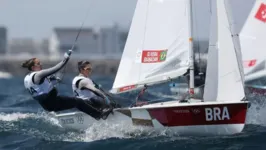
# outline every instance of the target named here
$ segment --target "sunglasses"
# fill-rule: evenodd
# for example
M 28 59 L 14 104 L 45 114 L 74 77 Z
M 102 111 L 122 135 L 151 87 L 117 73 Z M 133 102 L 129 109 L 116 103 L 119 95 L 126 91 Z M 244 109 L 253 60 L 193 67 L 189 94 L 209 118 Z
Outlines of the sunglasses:
M 89 71 L 93 70 L 91 69 L 93 68 L 84 68 L 84 70 Z
M 36 66 L 38 66 L 43 65 L 39 62 L 34 64 Z

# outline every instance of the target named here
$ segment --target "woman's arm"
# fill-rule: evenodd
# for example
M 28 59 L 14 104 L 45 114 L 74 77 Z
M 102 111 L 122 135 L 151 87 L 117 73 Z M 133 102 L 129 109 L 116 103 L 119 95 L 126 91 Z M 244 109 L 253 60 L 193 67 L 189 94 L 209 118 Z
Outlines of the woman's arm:
M 35 74 L 33 78 L 33 82 L 36 84 L 41 84 L 44 80 L 47 77 L 57 72 L 63 68 L 67 63 L 69 59 L 70 55 L 69 53 L 65 53 L 64 58 L 63 60 L 53 67 L 39 71 Z
M 90 79 L 82 79 L 79 83 L 79 88 L 78 86 L 79 89 L 84 88 L 86 88 L 94 92 L 96 93 L 94 94 L 101 95 L 102 98 L 106 98 L 105 97 L 104 93 L 99 90 L 100 89 L 95 88 L 94 84 L 93 83 Z

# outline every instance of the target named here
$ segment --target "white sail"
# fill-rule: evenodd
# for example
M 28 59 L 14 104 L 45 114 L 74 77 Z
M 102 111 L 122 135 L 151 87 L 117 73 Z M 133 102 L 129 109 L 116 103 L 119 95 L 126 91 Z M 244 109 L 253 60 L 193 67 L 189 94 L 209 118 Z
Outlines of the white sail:
M 248 81 L 258 79 L 266 76 L 266 68 L 265 63 L 266 53 L 265 48 L 266 28 L 266 24 L 265 26 L 266 18 L 266 0 L 256 0 L 252 9 L 240 33 L 240 41 L 243 60 L 244 71 L 245 75 L 245 81 Z
M 204 98 L 203 96 L 204 101 L 212 101 L 216 100 L 217 96 L 218 78 L 218 66 L 217 68 L 218 60 L 217 39 L 217 7 L 216 0 L 212 1 L 211 2 L 211 10 L 210 29 L 209 41 L 208 54 L 208 62 L 212 62 L 212 63 L 207 65 L 206 72 L 207 77 L 205 81 L 204 91 L 209 91 L 211 90 L 213 92 L 204 92 Z
M 237 59 L 239 70 L 241 77 L 242 83 L 244 86 L 244 77 L 245 79 L 243 65 L 242 61 L 243 62 L 242 58 L 243 58 L 241 49 L 239 35 L 239 31 L 238 33 L 235 27 L 236 27 L 236 22 L 233 16 L 232 12 L 233 8 L 232 10 L 233 3 L 232 0 L 225 0 L 227 8 L 226 10 L 227 14 L 228 20 L 231 26 L 230 25 L 232 40 L 233 40 L 233 44 L 234 46 Z
M 138 0 L 131 25 L 127 40 L 112 89 L 111 93 L 119 93 L 135 89 L 144 84 L 151 84 L 163 81 L 180 76 L 187 72 L 189 65 L 189 49 L 190 29 L 189 0 Z
M 207 72 L 206 76 L 207 80 L 213 79 L 217 78 L 212 82 L 216 82 L 217 86 L 215 90 L 215 88 L 210 88 L 206 87 L 205 89 L 204 98 L 206 98 L 206 101 L 238 101 L 242 100 L 245 96 L 243 85 L 243 79 L 241 73 L 243 70 L 242 65 L 238 62 L 242 62 L 241 54 L 239 47 L 235 47 L 235 40 L 233 38 L 238 38 L 235 36 L 232 37 L 231 26 L 230 10 L 228 12 L 229 6 L 226 0 L 216 0 L 217 6 L 216 4 L 217 10 L 217 49 L 213 49 L 218 51 L 218 61 L 213 59 L 208 60 L 207 68 L 212 68 L 217 67 L 218 76 L 214 73 Z M 208 91 L 209 92 L 217 92 L 216 98 L 212 99 L 206 95 Z

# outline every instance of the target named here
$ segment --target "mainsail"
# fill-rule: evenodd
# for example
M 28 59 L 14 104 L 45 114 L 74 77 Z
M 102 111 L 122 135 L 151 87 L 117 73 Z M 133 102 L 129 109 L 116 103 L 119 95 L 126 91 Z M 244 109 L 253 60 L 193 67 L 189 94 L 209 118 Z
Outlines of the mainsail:
M 114 83 L 111 92 L 116 93 L 126 92 L 130 90 L 133 90 L 145 84 L 152 84 L 168 80 L 170 78 L 175 78 L 184 74 L 188 71 L 189 65 L 189 55 L 190 57 L 189 45 L 192 39 L 190 37 L 190 11 L 189 13 L 190 4 L 190 0 L 138 0 L 131 25 L 126 44 L 122 56 Z

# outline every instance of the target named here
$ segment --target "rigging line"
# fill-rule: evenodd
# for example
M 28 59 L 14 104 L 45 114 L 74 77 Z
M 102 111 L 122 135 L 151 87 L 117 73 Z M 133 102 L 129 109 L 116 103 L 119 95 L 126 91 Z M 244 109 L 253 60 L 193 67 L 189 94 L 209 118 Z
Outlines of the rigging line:
M 88 8 L 86 14 L 80 27 L 77 35 L 73 44 L 71 48 L 71 49 L 73 52 L 76 45 L 78 38 L 81 32 L 85 22 L 88 16 L 92 6 L 93 6 L 93 0 L 91 0 L 91 3 Z M 61 79 L 62 82 L 63 80 L 63 79 L 65 72 L 67 64 L 66 64 L 63 69 L 61 75 L 60 79 Z
M 238 46 L 239 42 L 236 43 L 235 39 L 234 41 L 234 36 L 235 38 L 239 38 L 237 32 L 236 34 L 234 26 L 235 24 L 232 17 L 232 6 L 229 1 L 224 1 L 225 10 L 227 17 L 226 15 L 229 25 L 229 27 L 228 28 L 231 34 L 232 38 L 232 40 L 234 48 L 234 52 L 238 66 L 238 68 L 240 72 L 240 76 L 241 80 L 244 81 L 243 72 L 242 73 L 243 69 L 243 66 L 241 62 L 240 64 L 241 60 L 239 60 L 239 57 L 241 57 L 241 52 L 239 54 L 239 50 L 240 52 L 241 50 L 239 44 Z M 244 84 L 242 81 L 242 83 L 244 87 Z M 237 48 L 236 46 L 237 43 Z M 246 98 L 246 95 L 245 96 Z

